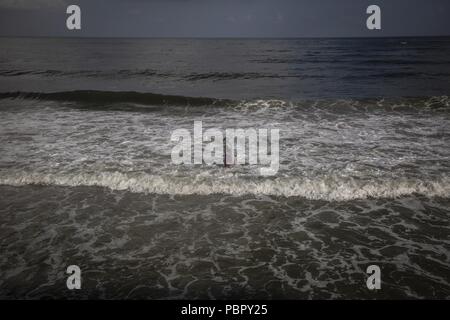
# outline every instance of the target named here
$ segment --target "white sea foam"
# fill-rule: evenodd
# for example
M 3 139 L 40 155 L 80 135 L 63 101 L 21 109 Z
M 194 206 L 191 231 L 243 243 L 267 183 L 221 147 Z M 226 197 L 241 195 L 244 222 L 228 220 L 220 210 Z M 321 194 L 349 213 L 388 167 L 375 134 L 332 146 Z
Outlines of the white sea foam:
M 394 198 L 407 195 L 418 194 L 430 197 L 436 196 L 441 197 L 450 197 L 450 177 L 445 177 L 435 180 L 401 179 L 369 180 L 365 181 L 335 176 L 318 177 L 314 179 L 304 178 L 256 178 L 248 179 L 235 176 L 223 177 L 213 176 L 181 177 L 140 174 L 130 174 L 117 172 L 107 173 L 50 174 L 34 173 L 19 173 L 0 176 L 0 184 L 18 186 L 29 185 L 86 186 L 96 186 L 109 188 L 113 190 L 126 190 L 130 192 L 181 195 L 200 195 L 219 194 L 242 195 L 269 195 L 287 197 L 301 197 L 316 200 L 339 201 L 372 198 Z

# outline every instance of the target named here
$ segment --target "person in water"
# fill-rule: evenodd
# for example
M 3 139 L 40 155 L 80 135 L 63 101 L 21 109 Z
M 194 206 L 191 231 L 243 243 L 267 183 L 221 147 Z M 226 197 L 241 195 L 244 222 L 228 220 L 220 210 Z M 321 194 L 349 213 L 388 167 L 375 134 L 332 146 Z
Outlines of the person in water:
M 226 137 L 224 137 L 223 140 L 223 164 L 226 169 L 228 167 L 227 158 L 227 146 Z

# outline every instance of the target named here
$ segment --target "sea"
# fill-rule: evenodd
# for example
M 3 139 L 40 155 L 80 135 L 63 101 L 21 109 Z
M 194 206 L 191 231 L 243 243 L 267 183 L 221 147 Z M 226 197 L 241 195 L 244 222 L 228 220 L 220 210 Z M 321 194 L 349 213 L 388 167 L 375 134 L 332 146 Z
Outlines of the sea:
M 450 37 L 429 38 L 206 39 L 0 38 L 0 299 L 437 299 L 450 299 Z M 193 130 L 195 120 L 207 128 L 279 129 L 279 170 L 274 176 L 262 176 L 256 165 L 175 165 L 170 158 L 174 145 L 170 135 L 177 129 Z M 68 290 L 69 265 L 80 266 L 82 289 Z M 368 266 L 379 266 L 381 289 L 370 290 Z

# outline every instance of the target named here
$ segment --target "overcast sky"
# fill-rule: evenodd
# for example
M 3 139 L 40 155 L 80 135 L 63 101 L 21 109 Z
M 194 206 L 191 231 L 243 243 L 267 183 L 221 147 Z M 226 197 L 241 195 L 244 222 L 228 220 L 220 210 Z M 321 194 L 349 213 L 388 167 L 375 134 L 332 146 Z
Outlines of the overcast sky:
M 118 37 L 341 37 L 364 36 L 405 36 L 450 35 L 450 0 L 0 0 L 0 36 L 67 36 Z M 66 31 L 66 9 L 69 4 L 79 4 L 82 12 L 82 31 Z M 366 29 L 366 8 L 372 4 L 380 5 L 382 12 L 382 31 L 370 31 Z

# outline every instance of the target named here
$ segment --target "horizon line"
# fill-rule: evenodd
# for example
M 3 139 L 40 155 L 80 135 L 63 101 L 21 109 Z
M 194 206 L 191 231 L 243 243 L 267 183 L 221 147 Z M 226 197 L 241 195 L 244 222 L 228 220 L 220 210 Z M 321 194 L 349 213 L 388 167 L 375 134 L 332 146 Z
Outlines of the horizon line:
M 219 36 L 221 37 L 205 36 L 48 36 L 44 35 L 40 36 L 16 35 L 0 35 L 0 38 L 33 38 L 38 39 L 43 38 L 52 39 L 200 39 L 240 39 L 247 40 L 256 39 L 275 39 L 345 39 L 372 39 L 407 38 L 449 38 L 450 34 L 446 35 L 412 35 L 374 36 L 310 36 L 276 37 L 266 37 L 256 36 L 252 37 L 242 36 Z

